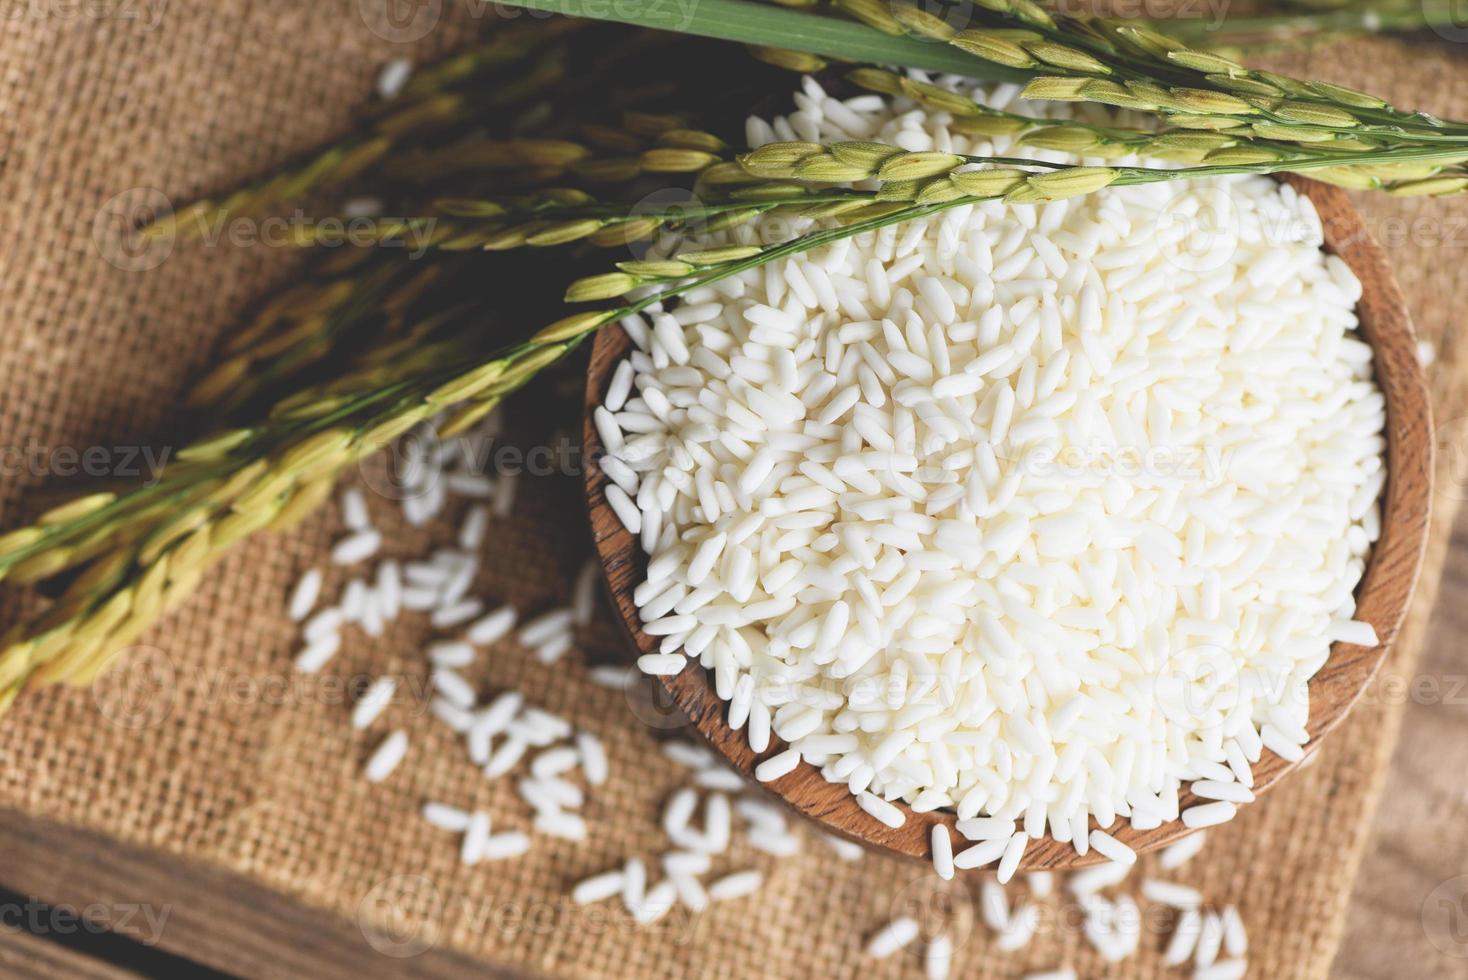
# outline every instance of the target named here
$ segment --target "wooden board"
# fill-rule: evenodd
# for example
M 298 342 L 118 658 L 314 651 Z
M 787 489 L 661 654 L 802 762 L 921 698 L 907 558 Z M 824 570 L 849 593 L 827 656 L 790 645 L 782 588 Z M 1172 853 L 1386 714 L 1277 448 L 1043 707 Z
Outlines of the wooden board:
M 112 841 L 100 835 L 47 823 L 12 811 L 0 811 L 0 886 L 27 900 L 38 900 L 70 911 L 98 907 L 103 916 L 119 923 L 119 944 L 88 951 L 68 944 L 69 936 L 0 930 L 0 976 L 111 978 L 165 975 L 209 976 L 202 966 L 222 974 L 260 978 L 422 978 L 426 980 L 508 976 L 466 956 L 431 948 L 411 956 L 396 957 L 378 952 L 358 924 L 301 905 L 258 884 L 232 874 Z M 117 965 L 139 962 L 141 973 Z

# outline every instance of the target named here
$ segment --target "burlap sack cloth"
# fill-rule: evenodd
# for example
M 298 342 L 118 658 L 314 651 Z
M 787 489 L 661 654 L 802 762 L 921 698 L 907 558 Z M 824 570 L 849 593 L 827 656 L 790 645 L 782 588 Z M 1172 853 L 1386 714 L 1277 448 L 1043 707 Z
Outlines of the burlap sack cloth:
M 529 824 L 509 780 L 485 781 L 423 707 L 422 622 L 405 617 L 383 642 L 352 641 L 327 672 L 350 680 L 393 671 L 412 695 L 390 709 L 415 739 L 409 762 L 385 786 L 368 786 L 359 768 L 384 726 L 354 736 L 339 691 L 291 682 L 295 632 L 281 614 L 287 588 L 305 567 L 322 563 L 337 518 L 325 513 L 292 535 L 252 541 L 218 569 L 195 599 L 149 636 L 142 655 L 163 690 L 149 700 L 100 702 L 87 691 L 53 691 L 23 700 L 0 724 L 0 804 L 228 867 L 308 903 L 350 917 L 395 919 L 390 940 L 416 936 L 535 973 L 582 977 L 917 975 L 920 965 L 908 954 L 877 964 L 862 959 L 860 934 L 931 898 L 927 869 L 877 855 L 846 865 L 812 837 L 800 857 L 777 861 L 737 844 L 727 866 L 765 868 L 768 882 L 756 896 L 638 932 L 610 905 L 584 911 L 568 904 L 568 884 L 639 852 L 651 858 L 663 847 L 654 817 L 667 792 L 685 777 L 660 757 L 655 736 L 629 712 L 626 698 L 585 680 L 580 650 L 551 670 L 509 643 L 496 648 L 474 680 L 489 689 L 507 685 L 598 733 L 608 744 L 613 779 L 590 795 L 588 842 L 538 837 L 531 855 L 516 861 L 461 868 L 454 836 L 425 827 L 415 812 L 425 798 L 490 809 L 502 830 Z M 1 227 L 0 444 L 29 451 L 7 457 L 0 520 L 12 525 L 24 494 L 67 464 L 67 447 L 123 449 L 166 429 L 173 394 L 206 363 L 214 340 L 270 289 L 290 280 L 296 258 L 271 249 L 181 246 L 159 264 L 100 249 L 107 214 L 156 190 L 177 201 L 228 187 L 348 128 L 386 58 L 445 49 L 474 29 L 463 9 L 446 10 L 436 29 L 411 45 L 380 20 L 372 2 L 54 3 L 13 5 L 0 45 Z M 1251 932 L 1252 976 L 1313 978 L 1328 972 L 1392 743 L 1400 698 L 1378 691 L 1330 739 L 1319 760 L 1213 836 L 1205 855 L 1176 876 L 1219 904 L 1238 902 Z M 494 522 L 479 592 L 532 611 L 563 600 L 586 537 L 574 478 L 546 477 L 524 486 L 512 520 Z M 1373 196 L 1360 202 L 1391 251 L 1425 337 L 1439 339 L 1468 289 L 1460 203 L 1404 203 Z M 1468 69 L 1450 42 L 1358 42 L 1297 58 L 1288 67 L 1456 117 L 1468 117 Z M 1067 963 L 1085 975 L 1160 976 L 1166 920 L 1149 919 L 1141 956 L 1106 967 L 1082 940 L 1074 908 L 1050 898 L 1039 937 L 1020 954 L 999 954 L 983 927 L 962 919 L 955 973 L 1006 978 Z M 1440 567 L 1446 523 L 1439 523 L 1428 574 L 1393 668 L 1408 667 Z M 1462 415 L 1453 346 L 1432 370 L 1440 424 Z M 604 629 L 581 646 L 609 650 L 615 637 Z M 1460 493 L 1443 494 L 1441 521 Z

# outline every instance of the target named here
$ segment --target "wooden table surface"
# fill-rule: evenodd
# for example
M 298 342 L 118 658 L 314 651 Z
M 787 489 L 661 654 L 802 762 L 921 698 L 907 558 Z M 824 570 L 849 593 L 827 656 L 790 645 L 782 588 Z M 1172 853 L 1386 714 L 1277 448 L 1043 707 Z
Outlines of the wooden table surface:
M 439 949 L 401 960 L 377 952 L 355 923 L 302 908 L 289 899 L 227 873 L 109 841 L 89 833 L 46 824 L 17 813 L 0 811 L 0 976 L 23 978 L 112 978 L 166 975 L 280 977 L 434 977 L 493 976 L 482 964 Z M 1417 980 L 1468 977 L 1468 767 L 1468 662 L 1459 639 L 1468 633 L 1468 511 L 1460 511 L 1429 632 L 1410 686 L 1401 737 L 1376 820 L 1375 842 L 1358 876 L 1345 937 L 1331 975 L 1340 980 Z

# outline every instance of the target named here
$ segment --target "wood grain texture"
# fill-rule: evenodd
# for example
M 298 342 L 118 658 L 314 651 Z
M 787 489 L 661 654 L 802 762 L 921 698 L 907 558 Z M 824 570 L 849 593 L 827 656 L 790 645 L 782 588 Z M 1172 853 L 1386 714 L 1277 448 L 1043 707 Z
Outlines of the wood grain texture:
M 1387 654 L 1403 618 L 1421 566 L 1430 510 L 1434 441 L 1427 395 L 1416 353 L 1416 340 L 1406 305 L 1383 254 L 1344 191 L 1288 175 L 1284 179 L 1312 199 L 1325 227 L 1327 248 L 1349 264 L 1364 286 L 1358 310 L 1362 335 L 1375 349 L 1377 379 L 1386 399 L 1388 483 L 1385 490 L 1382 537 L 1372 553 L 1359 589 L 1357 618 L 1372 624 L 1382 644 L 1370 649 L 1337 642 L 1327 663 L 1311 681 L 1308 756 L 1358 699 Z M 882 849 L 927 861 L 931 827 L 938 822 L 952 829 L 957 817 L 949 810 L 918 814 L 899 803 L 907 818 L 901 828 L 889 828 L 861 810 L 845 786 L 827 782 L 813 765 L 802 762 L 791 774 L 759 786 L 834 833 Z M 636 540 L 623 528 L 604 497 L 607 480 L 596 465 L 586 467 L 586 491 L 593 535 L 620 619 L 629 641 L 639 654 L 656 652 L 659 641 L 643 633 L 631 592 L 645 575 L 645 558 Z M 661 681 L 704 738 L 751 782 L 758 762 L 788 747 L 776 737 L 761 756 L 750 751 L 744 733 L 731 730 L 725 722 L 725 703 L 716 695 L 708 671 L 691 669 Z M 586 392 L 584 443 L 588 459 L 598 459 L 604 451 L 590 414 L 603 398 L 613 368 L 630 351 L 630 340 L 620 326 L 601 331 L 593 348 Z M 1030 844 L 1020 865 L 1023 870 L 1061 870 L 1090 866 L 1105 860 L 1093 852 L 1085 856 L 1048 836 Z M 1124 823 L 1110 833 L 1139 852 L 1156 849 L 1189 833 L 1179 820 L 1150 831 L 1137 831 Z M 1269 789 L 1295 765 L 1267 750 L 1254 769 L 1256 793 Z M 1183 793 L 1183 808 L 1196 801 Z
M 113 964 L 24 931 L 4 926 L 0 931 L 0 975 L 10 980 L 55 980 L 60 977 L 69 980 L 138 980 L 143 974 Z
M 358 923 L 303 906 L 284 895 L 239 876 L 143 848 L 126 845 L 96 834 L 0 809 L 0 853 L 5 854 L 0 885 L 52 905 L 149 906 L 160 923 L 156 946 L 164 951 L 228 974 L 254 978 L 417 978 L 449 980 L 470 976 L 495 978 L 517 976 L 456 953 L 432 947 L 408 958 L 386 955 L 375 949 Z M 40 938 L 0 933 L 0 977 L 23 976 L 106 978 L 130 976 Z M 11 961 L 27 964 L 32 973 L 11 969 Z M 68 957 L 77 963 L 76 970 L 63 967 Z M 99 964 L 89 974 L 84 967 L 90 962 Z

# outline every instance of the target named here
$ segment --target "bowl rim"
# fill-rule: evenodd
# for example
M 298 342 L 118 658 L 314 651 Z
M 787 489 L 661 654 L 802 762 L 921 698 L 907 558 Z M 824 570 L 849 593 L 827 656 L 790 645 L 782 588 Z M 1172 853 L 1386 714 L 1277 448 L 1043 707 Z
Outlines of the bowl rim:
M 1339 188 L 1289 173 L 1278 178 L 1313 201 L 1325 232 L 1325 251 L 1343 258 L 1364 285 L 1357 308 L 1360 335 L 1373 347 L 1376 381 L 1386 401 L 1387 479 L 1382 498 L 1381 532 L 1359 584 L 1357 617 L 1372 624 L 1381 643 L 1372 649 L 1336 641 L 1326 662 L 1309 682 L 1310 710 L 1303 758 L 1292 763 L 1266 748 L 1253 768 L 1255 795 L 1270 789 L 1312 755 L 1363 694 L 1388 654 L 1402 623 L 1421 568 L 1429 524 L 1434 452 L 1430 407 L 1409 312 L 1381 247 L 1374 241 L 1349 197 Z M 657 681 L 704 739 L 760 791 L 820 824 L 825 831 L 883 851 L 929 861 L 931 827 L 942 823 L 955 835 L 956 814 L 949 809 L 918 813 L 903 801 L 896 803 L 906 818 L 901 827 L 891 828 L 867 814 L 845 784 L 827 782 L 814 765 L 802 760 L 793 772 L 765 784 L 753 779 L 754 766 L 788 747 L 773 732 L 766 753 L 751 752 L 744 732 L 730 729 L 724 721 L 725 702 L 715 693 L 709 671 L 696 666 Z M 644 578 L 646 559 L 636 538 L 624 529 L 604 496 L 608 480 L 597 463 L 604 450 L 591 413 L 600 405 L 612 370 L 632 346 L 621 325 L 609 324 L 594 339 L 585 389 L 583 454 L 586 498 L 594 541 L 621 631 L 637 655 L 656 652 L 659 640 L 644 633 L 630 592 Z M 1047 834 L 1030 842 L 1019 868 L 1024 871 L 1073 870 L 1105 862 L 1093 849 L 1084 856 Z M 1178 819 L 1138 832 L 1123 818 L 1107 832 L 1139 853 L 1158 849 L 1193 832 Z M 1179 809 L 1202 801 L 1185 788 Z

